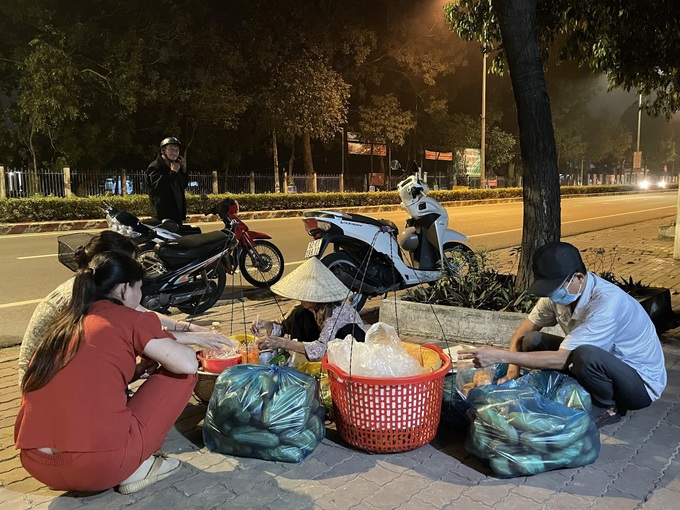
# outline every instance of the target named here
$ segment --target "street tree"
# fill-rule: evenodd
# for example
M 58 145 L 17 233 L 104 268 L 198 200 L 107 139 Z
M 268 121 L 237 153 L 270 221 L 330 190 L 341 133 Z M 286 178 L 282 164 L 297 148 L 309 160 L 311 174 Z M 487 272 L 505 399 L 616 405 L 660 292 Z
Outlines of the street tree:
M 393 94 L 388 94 L 384 96 L 373 96 L 370 106 L 359 107 L 359 130 L 364 140 L 372 143 L 386 143 L 388 148 L 387 154 L 388 160 L 390 155 L 390 147 L 395 145 L 400 146 L 404 144 L 408 133 L 415 125 L 413 114 L 409 111 L 402 110 L 398 98 Z M 371 154 L 371 169 L 373 172 L 373 154 Z M 381 171 L 385 171 L 385 165 L 381 163 Z
M 644 4 L 622 0 L 558 0 L 551 2 L 532 0 L 458 0 L 445 6 L 445 12 L 453 30 L 466 40 L 478 40 L 494 57 L 492 70 L 501 71 L 507 62 L 517 109 L 521 152 L 524 165 L 524 222 L 518 276 L 519 285 L 526 287 L 530 283 L 532 255 L 541 244 L 560 239 L 559 177 L 557 170 L 557 158 L 550 106 L 542 65 L 551 49 L 555 49 L 562 57 L 576 60 L 606 74 L 612 87 L 633 88 L 648 95 L 654 93 L 656 98 L 648 104 L 652 110 L 672 114 L 680 105 L 678 89 L 680 66 L 675 51 L 680 38 L 680 14 L 673 0 L 653 0 Z

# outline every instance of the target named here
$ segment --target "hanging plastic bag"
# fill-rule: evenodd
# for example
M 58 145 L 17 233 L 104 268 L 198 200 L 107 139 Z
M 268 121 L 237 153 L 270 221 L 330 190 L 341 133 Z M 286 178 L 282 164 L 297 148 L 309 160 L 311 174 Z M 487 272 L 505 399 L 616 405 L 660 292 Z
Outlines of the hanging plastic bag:
M 319 382 L 320 392 L 320 398 L 322 403 L 325 408 L 327 418 L 332 420 L 333 416 L 333 405 L 328 375 L 327 371 L 322 369 L 321 362 L 309 362 L 309 361 L 296 367 L 296 370 L 313 377 Z
M 584 466 L 597 460 L 600 449 L 599 433 L 590 415 L 591 403 L 589 394 L 573 379 L 561 373 L 552 371 L 537 371 L 499 385 L 486 385 L 472 389 L 468 394 L 467 402 L 474 410 L 474 420 L 470 427 L 465 447 L 468 452 L 477 457 L 488 461 L 493 471 L 501 478 L 531 475 L 558 468 Z
M 459 432 L 463 432 L 467 430 L 469 423 L 468 414 L 471 410 L 471 407 L 466 400 L 461 395 L 457 388 L 456 376 L 451 374 L 446 374 L 444 381 L 444 386 L 443 393 L 440 425 Z
M 349 335 L 343 339 L 329 342 L 327 351 L 328 361 L 349 374 L 380 378 L 387 377 L 408 377 L 425 373 L 429 370 L 421 366 L 420 362 L 411 356 L 403 347 L 396 331 L 392 326 L 379 322 L 371 326 L 366 334 L 365 342 L 358 342 Z
M 324 408 L 320 401 L 317 379 L 287 367 L 250 365 L 246 364 L 227 368 L 217 379 L 214 391 L 209 403 L 203 426 L 203 437 L 206 447 L 212 451 L 233 455 L 288 462 L 299 462 L 311 453 L 325 436 Z
M 496 365 L 478 369 L 474 367 L 472 360 L 460 360 L 457 362 L 456 383 L 456 387 L 459 392 L 465 399 L 473 388 L 492 384 L 495 380 Z

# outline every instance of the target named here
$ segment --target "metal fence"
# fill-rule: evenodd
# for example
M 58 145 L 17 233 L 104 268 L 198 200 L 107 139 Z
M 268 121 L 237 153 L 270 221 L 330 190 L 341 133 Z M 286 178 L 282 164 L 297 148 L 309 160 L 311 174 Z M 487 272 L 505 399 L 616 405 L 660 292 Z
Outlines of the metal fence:
M 0 174 L 4 174 L 5 197 L 25 197 L 37 195 L 64 197 L 67 193 L 67 182 L 70 182 L 70 193 L 77 196 L 94 196 L 148 193 L 145 171 L 136 170 L 132 171 L 110 170 L 82 171 L 65 168 L 59 171 L 45 170 L 33 171 L 25 169 L 5 169 L 0 166 Z M 274 175 L 238 174 L 228 174 L 216 171 L 211 173 L 189 173 L 189 183 L 186 191 L 191 194 L 232 193 L 236 194 L 249 193 L 272 193 L 276 192 Z M 288 183 L 283 191 L 293 193 L 314 192 L 314 180 L 317 192 L 340 192 L 342 182 L 344 191 L 364 191 L 368 190 L 366 177 L 358 176 L 344 177 L 342 180 L 340 175 L 315 174 L 310 182 L 306 174 L 295 174 L 289 176 L 283 171 L 280 177 L 280 187 Z
M 102 170 L 98 171 L 79 171 L 66 168 L 60 171 L 50 170 L 31 171 L 24 169 L 6 169 L 0 165 L 0 197 L 25 197 L 37 195 L 64 197 L 68 191 L 77 196 L 92 196 L 134 194 L 148 194 L 145 171 Z M 236 194 L 251 193 L 275 193 L 274 174 L 256 175 L 253 171 L 249 174 L 229 174 L 215 171 L 210 173 L 189 173 L 188 193 L 195 194 L 230 193 Z M 367 176 L 348 176 L 316 174 L 310 179 L 304 174 L 294 174 L 289 177 L 285 171 L 280 176 L 281 191 L 290 193 L 319 192 L 337 192 L 341 191 L 360 192 L 369 190 Z M 648 177 L 645 172 L 615 175 L 586 174 L 582 183 L 579 175 L 561 175 L 561 185 L 616 184 L 636 184 Z M 433 189 L 451 189 L 457 185 L 479 186 L 479 179 L 466 179 L 461 183 L 453 176 L 431 175 L 426 178 Z M 394 189 L 403 176 L 393 176 L 382 186 L 377 186 L 376 190 Z M 489 187 L 504 187 L 508 185 L 505 178 L 489 179 Z M 662 177 L 665 182 L 673 184 L 678 183 L 678 175 Z

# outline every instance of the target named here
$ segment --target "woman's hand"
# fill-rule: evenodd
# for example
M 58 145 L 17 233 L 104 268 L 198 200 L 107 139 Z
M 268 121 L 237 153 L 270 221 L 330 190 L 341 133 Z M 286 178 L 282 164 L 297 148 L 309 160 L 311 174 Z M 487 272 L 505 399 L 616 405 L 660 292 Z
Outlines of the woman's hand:
M 258 342 L 258 349 L 261 350 L 287 349 L 288 344 L 286 339 L 282 337 L 270 336 L 261 338 Z
M 204 332 L 194 332 L 188 333 L 191 335 L 192 343 L 204 349 L 213 349 L 215 350 L 222 349 L 226 346 L 238 348 L 239 346 L 238 342 L 232 340 L 221 334 L 214 333 L 210 331 Z
M 156 371 L 159 366 L 158 362 L 155 361 L 146 357 L 142 356 L 141 361 L 137 364 L 135 368 L 135 372 L 133 378 L 131 382 L 141 379 L 146 379 Z
M 274 322 L 272 321 L 267 321 L 259 319 L 251 324 L 250 330 L 253 334 L 261 336 L 269 336 L 273 330 Z

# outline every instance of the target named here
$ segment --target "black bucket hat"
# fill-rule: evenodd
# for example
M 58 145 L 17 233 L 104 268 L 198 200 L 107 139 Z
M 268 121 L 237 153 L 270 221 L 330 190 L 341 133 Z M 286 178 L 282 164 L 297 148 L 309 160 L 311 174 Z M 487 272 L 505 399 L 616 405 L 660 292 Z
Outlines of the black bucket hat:
M 549 296 L 555 292 L 565 281 L 569 277 L 577 272 L 585 272 L 585 267 L 578 249 L 569 243 L 561 242 L 552 242 L 541 247 L 535 252 L 532 266 L 534 279 L 528 290 L 528 293 L 543 297 Z

